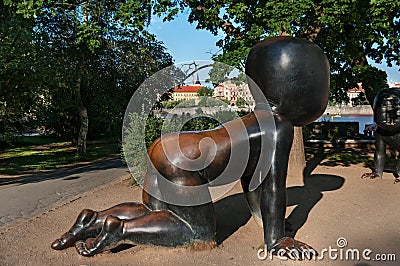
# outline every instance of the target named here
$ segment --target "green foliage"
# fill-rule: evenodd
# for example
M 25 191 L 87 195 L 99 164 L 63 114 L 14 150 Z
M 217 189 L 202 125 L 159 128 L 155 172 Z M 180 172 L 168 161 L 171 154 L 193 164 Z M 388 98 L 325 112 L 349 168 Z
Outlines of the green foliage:
M 125 162 L 129 165 L 130 169 L 134 171 L 135 178 L 137 176 L 136 180 L 139 184 L 143 184 L 143 179 L 146 172 L 147 149 L 144 136 L 145 136 L 146 128 L 145 128 L 147 116 L 145 114 L 131 113 L 129 116 L 129 122 L 123 130 L 124 140 L 121 151 L 121 156 Z M 150 126 L 153 128 L 153 125 Z
M 361 92 L 356 98 L 352 99 L 352 104 L 353 106 L 364 105 L 368 105 L 369 103 L 366 97 L 365 93 Z
M 170 100 L 168 101 L 164 101 L 161 103 L 163 108 L 173 108 L 180 104 L 182 101 L 183 100 L 172 101 L 174 100 Z
M 192 119 L 191 119 L 186 123 L 184 125 L 181 130 L 182 131 L 201 131 L 211 129 L 216 127 L 220 125 L 220 124 L 216 119 L 209 117 L 203 116 L 199 116 Z
M 28 1 L 22 0 L 10 1 L 4 1 L 4 6 L 9 6 L 15 9 L 17 14 L 21 14 L 25 18 L 41 18 L 46 12 L 55 18 L 62 12 L 64 18 L 73 18 L 74 24 L 71 25 L 76 32 L 76 41 L 81 44 L 85 45 L 89 50 L 93 51 L 101 45 L 102 41 L 101 36 L 107 35 L 116 29 L 122 29 L 127 32 L 132 36 L 136 35 L 140 32 L 147 34 L 144 30 L 145 26 L 149 24 L 151 12 L 151 3 L 148 1 L 137 1 L 133 0 L 123 1 L 119 0 L 103 1 L 65 1 L 43 0 L 32 0 Z
M 213 107 L 222 106 L 226 104 L 225 102 L 220 100 L 221 99 L 217 99 L 210 97 L 201 97 L 198 103 L 198 106 L 205 107 Z
M 239 110 L 238 112 L 237 110 L 237 115 L 240 117 L 242 117 L 250 113 L 250 111 L 248 110 Z
M 182 131 L 199 131 L 213 129 L 227 122 L 235 119 L 239 117 L 239 116 L 236 112 L 225 110 L 220 110 L 216 112 L 211 116 L 207 116 L 202 113 L 203 112 L 198 112 L 198 116 L 191 119 L 185 123 L 181 130 Z M 201 110 L 200 107 L 199 110 Z
M 153 114 L 150 114 L 147 118 L 145 126 L 145 141 L 147 149 L 158 137 L 160 137 L 163 123 L 163 120 L 154 116 Z
M 187 107 L 191 107 L 196 106 L 195 99 L 187 99 L 182 101 L 181 101 L 178 106 L 179 107 L 183 108 Z
M 387 76 L 386 72 L 378 69 L 369 65 L 364 66 L 356 66 L 353 68 L 355 75 L 359 81 L 361 81 L 365 90 L 365 97 L 368 102 L 372 105 L 374 97 L 378 91 L 388 87 L 387 80 Z M 363 101 L 363 98 L 357 100 Z M 364 97 L 361 94 L 360 97 Z
M 175 7 L 188 10 L 190 23 L 196 23 L 197 29 L 205 29 L 214 34 L 223 31 L 224 37 L 216 43 L 224 51 L 215 57 L 215 59 L 236 67 L 242 67 L 246 56 L 253 45 L 269 36 L 288 35 L 305 38 L 318 44 L 327 55 L 331 66 L 331 99 L 335 98 L 339 102 L 346 99 L 345 89 L 355 86 L 355 82 L 362 81 L 354 67 L 368 65 L 367 57 L 378 63 L 385 60 L 389 67 L 393 64 L 400 65 L 400 59 L 398 51 L 400 50 L 400 2 L 383 0 L 329 0 L 313 1 L 309 0 L 289 1 L 280 0 L 266 1 L 220 1 L 216 0 L 204 1 L 187 0 L 174 2 L 154 1 L 155 5 L 164 7 L 153 11 L 157 14 L 163 16 Z M 215 80 L 224 79 L 224 73 L 216 73 Z
M 212 67 L 209 72 L 209 79 L 206 80 L 206 82 L 212 82 L 213 85 L 216 86 L 228 80 L 229 74 L 230 73 L 231 73 L 234 68 L 229 65 L 223 64 L 217 64 L 216 67 Z
M 232 120 L 236 119 L 240 117 L 240 114 L 236 112 L 228 110 L 221 110 L 219 111 L 218 111 L 212 116 L 216 119 L 222 124 Z
M 27 123 L 25 118 L 31 116 L 32 107 L 37 100 L 37 95 L 35 95 L 31 84 L 36 82 L 40 77 L 36 71 L 35 65 L 36 57 L 36 46 L 32 41 L 33 38 L 31 32 L 33 25 L 32 20 L 26 19 L 14 13 L 16 9 L 6 6 L 0 1 L 0 102 L 0 134 L 14 134 L 23 131 Z
M 6 133 L 7 134 L 4 134 L 0 135 L 0 149 L 5 148 L 12 147 L 21 143 L 22 139 L 22 136 L 23 135 Z
M 89 138 L 120 134 L 122 119 L 128 101 L 140 84 L 153 73 L 171 64 L 173 59 L 165 51 L 161 43 L 145 31 L 141 31 L 126 19 L 132 16 L 135 8 L 140 11 L 137 16 L 144 16 L 143 4 L 132 1 L 108 1 L 104 2 L 94 1 L 74 3 L 62 1 L 6 1 L 0 4 L 0 38 L 2 42 L 0 50 L 0 134 L 24 131 L 28 127 L 35 128 L 39 127 L 47 132 L 73 140 L 77 137 L 81 123 L 78 111 L 81 105 L 87 110 L 89 118 Z
M 238 98 L 236 102 L 236 105 L 239 107 L 244 107 L 248 105 L 246 101 L 242 98 Z
M 197 117 L 192 118 L 188 117 L 186 113 L 179 116 L 174 114 L 172 118 L 167 124 L 161 119 L 156 117 L 152 114 L 148 115 L 144 114 L 132 113 L 129 116 L 129 122 L 123 131 L 124 137 L 124 142 L 121 151 L 121 156 L 133 171 L 133 183 L 142 184 L 147 168 L 147 150 L 154 141 L 161 136 L 161 132 L 165 133 L 169 133 L 189 131 L 201 131 L 215 128 L 226 122 L 230 121 L 239 117 L 239 116 L 236 112 L 228 111 L 217 111 L 212 117 L 199 113 Z M 181 125 L 180 121 L 187 121 L 178 130 L 175 125 Z
M 202 109 L 203 108 L 198 107 L 200 108 L 196 108 L 195 112 L 197 116 L 205 114 L 204 113 Z
M 92 51 L 101 46 L 103 41 L 102 36 L 110 36 L 110 29 L 103 25 L 111 25 L 113 29 L 122 28 L 134 35 L 147 35 L 145 30 L 153 13 L 166 21 L 174 19 L 179 12 L 189 12 L 189 23 L 195 23 L 196 28 L 207 30 L 214 34 L 221 32 L 225 34 L 216 44 L 222 48 L 222 53 L 215 56 L 215 59 L 236 67 L 242 67 L 246 56 L 253 45 L 269 36 L 291 35 L 308 39 L 318 44 L 328 56 L 332 72 L 332 90 L 331 97 L 340 101 L 345 98 L 344 89 L 354 86 L 354 81 L 361 81 L 356 77 L 357 71 L 352 67 L 368 65 L 367 57 L 377 62 L 386 61 L 389 66 L 400 63 L 398 52 L 400 48 L 400 2 L 383 0 L 325 0 L 313 1 L 309 0 L 289 1 L 280 0 L 268 1 L 224 1 L 214 0 L 198 2 L 194 0 L 178 1 L 160 1 L 155 0 L 143 1 L 95 1 L 72 3 L 39 0 L 33 1 L 16 0 L 18 1 L 4 1 L 4 5 L 13 7 L 26 18 L 40 17 L 47 10 L 53 14 L 61 13 L 68 17 L 74 15 L 77 22 L 75 29 L 77 42 L 85 45 Z M 224 78 L 225 73 L 214 73 L 214 80 L 217 81 Z
M 200 96 L 212 96 L 213 94 L 213 90 L 207 87 L 203 87 L 199 89 L 197 93 L 199 97 Z

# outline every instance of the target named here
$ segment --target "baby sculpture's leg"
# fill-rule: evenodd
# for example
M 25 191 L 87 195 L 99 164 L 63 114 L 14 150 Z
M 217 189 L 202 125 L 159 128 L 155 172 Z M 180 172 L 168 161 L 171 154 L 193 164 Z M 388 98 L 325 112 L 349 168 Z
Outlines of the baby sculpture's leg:
M 289 155 L 293 139 L 293 126 L 282 115 L 274 115 L 277 133 L 277 148 L 272 159 L 271 169 L 262 184 L 261 203 L 261 212 L 264 228 L 264 239 L 267 249 L 272 253 L 287 257 L 293 259 L 298 259 L 309 258 L 316 256 L 317 252 L 313 248 L 306 244 L 290 237 L 285 237 L 285 215 L 287 203 L 286 186 L 286 179 Z
M 260 227 L 263 227 L 263 223 L 262 221 L 260 204 L 261 200 L 261 186 L 259 186 L 256 190 L 252 191 L 245 191 L 244 194 L 245 194 L 247 203 L 253 218 Z M 243 187 L 243 191 L 244 190 L 248 188 Z
M 151 211 L 144 216 L 132 219 L 122 219 L 112 216 L 108 216 L 105 221 L 102 229 L 99 235 L 95 238 L 90 238 L 85 241 L 78 241 L 75 246 L 78 253 L 84 256 L 92 256 L 96 254 L 113 248 L 122 244 L 141 244 L 163 246 L 173 246 L 190 244 L 194 234 L 187 222 L 178 217 L 170 211 L 161 210 L 159 211 Z
M 128 219 L 142 216 L 146 214 L 150 211 L 146 206 L 140 203 L 122 203 L 106 210 L 97 212 L 89 209 L 85 209 L 81 211 L 72 227 L 65 233 L 59 238 L 54 241 L 51 246 L 54 249 L 59 250 L 67 248 L 72 246 L 79 240 L 83 240 L 97 236 L 100 232 L 107 217 L 111 215 L 118 217 L 122 219 Z
M 400 132 L 399 132 L 390 137 L 390 143 L 387 144 L 390 145 L 390 146 L 399 152 L 400 152 Z M 400 182 L 400 154 L 397 159 L 397 162 L 395 171 L 394 175 L 395 179 L 395 184 Z
M 261 195 L 262 191 L 261 190 L 261 186 L 260 186 L 256 189 L 253 191 L 246 191 L 247 187 L 246 188 L 243 186 L 243 182 L 242 181 L 242 185 L 248 206 L 250 210 L 252 216 L 256 223 L 261 227 L 263 227 L 263 223 L 262 220 L 260 202 L 261 204 Z M 293 230 L 293 226 L 292 225 L 289 221 L 285 219 L 285 232 L 290 234 Z
M 151 207 L 157 206 L 161 206 L 163 209 L 149 211 L 142 216 L 129 219 L 117 217 L 112 214 L 107 217 L 104 222 L 100 232 L 96 237 L 90 238 L 85 241 L 78 241 L 75 245 L 77 252 L 84 256 L 91 256 L 122 244 L 138 244 L 164 246 L 177 246 L 197 243 L 206 247 L 214 245 L 215 227 L 215 222 L 214 211 L 212 202 L 196 206 L 181 206 L 169 204 L 160 201 L 144 192 L 144 197 L 145 201 L 149 200 L 147 205 Z M 190 184 L 199 184 L 200 176 L 194 172 L 188 172 L 182 182 L 183 186 Z
M 370 173 L 364 173 L 361 178 L 368 178 L 372 179 L 377 178 L 382 178 L 385 163 L 386 149 L 386 145 L 385 141 L 379 133 L 377 131 L 376 135 L 375 150 L 374 158 L 374 162 L 375 170 L 374 170 Z

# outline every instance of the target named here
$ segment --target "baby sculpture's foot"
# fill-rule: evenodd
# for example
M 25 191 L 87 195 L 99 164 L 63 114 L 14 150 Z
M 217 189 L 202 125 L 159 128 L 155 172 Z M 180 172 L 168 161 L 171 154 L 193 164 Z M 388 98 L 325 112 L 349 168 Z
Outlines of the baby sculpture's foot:
M 52 249 L 59 250 L 64 249 L 70 247 L 74 245 L 76 241 L 89 238 L 89 237 L 93 237 L 94 230 L 88 230 L 94 223 L 97 217 L 97 213 L 93 211 L 88 209 L 82 210 L 73 226 L 65 233 L 59 238 L 54 241 L 51 245 Z
M 317 251 L 315 250 L 310 246 L 302 242 L 301 242 L 289 237 L 284 237 L 280 239 L 271 247 L 271 248 L 270 252 L 275 255 L 277 255 L 281 257 L 286 257 L 293 260 L 298 260 L 309 259 L 309 260 L 318 255 Z
M 90 238 L 85 241 L 80 241 L 76 242 L 75 247 L 78 253 L 83 256 L 92 256 L 96 254 L 113 248 L 120 244 L 122 239 L 123 225 L 123 221 L 116 217 L 112 216 L 108 216 L 105 221 L 102 230 L 99 235 L 95 238 Z

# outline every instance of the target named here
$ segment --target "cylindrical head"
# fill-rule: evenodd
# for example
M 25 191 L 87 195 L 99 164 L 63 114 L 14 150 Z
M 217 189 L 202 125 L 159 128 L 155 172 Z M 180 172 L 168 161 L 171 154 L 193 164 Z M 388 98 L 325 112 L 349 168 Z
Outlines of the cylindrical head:
M 328 100 L 330 81 L 330 69 L 328 60 L 320 48 L 316 45 L 306 40 L 292 37 L 273 37 L 259 43 L 252 48 L 247 58 L 246 65 L 246 73 L 259 87 L 266 97 L 275 107 L 276 112 L 285 116 L 296 126 L 305 125 L 314 121 L 323 113 L 327 106 Z M 263 98 L 254 93 L 256 105 L 262 103 Z M 257 91 L 252 89 L 252 82 L 249 82 L 251 91 Z
M 378 92 L 374 99 L 373 107 L 374 113 L 374 119 L 378 126 L 387 131 L 394 132 L 400 132 L 400 89 L 396 88 L 392 88 L 390 89 L 384 89 Z

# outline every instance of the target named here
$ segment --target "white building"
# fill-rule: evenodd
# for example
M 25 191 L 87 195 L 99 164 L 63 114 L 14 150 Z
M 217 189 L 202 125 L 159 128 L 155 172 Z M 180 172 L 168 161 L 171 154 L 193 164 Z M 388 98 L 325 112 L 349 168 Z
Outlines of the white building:
M 227 81 L 222 83 L 215 87 L 213 95 L 214 98 L 218 98 L 228 100 L 230 105 L 233 106 L 237 106 L 237 101 L 240 97 L 241 98 L 246 101 L 247 105 L 250 107 L 254 107 L 254 100 L 250 91 L 248 87 L 248 84 L 244 83 L 239 85 L 234 83 L 230 81 Z
M 390 88 L 400 88 L 400 82 L 390 82 L 388 83 L 389 87 Z
M 348 105 L 351 106 L 352 106 L 352 100 L 358 97 L 361 92 L 364 93 L 365 91 L 362 87 L 362 83 L 357 83 L 358 86 L 355 88 L 351 88 L 347 90 L 347 95 L 349 99 L 349 101 Z M 400 82 L 388 82 L 388 87 L 391 88 L 400 88 Z
M 362 83 L 357 83 L 358 86 L 354 88 L 351 88 L 347 90 L 347 95 L 349 99 L 348 105 L 351 106 L 353 105 L 353 99 L 357 98 L 361 92 L 363 93 L 365 92 L 363 88 L 362 87 Z

